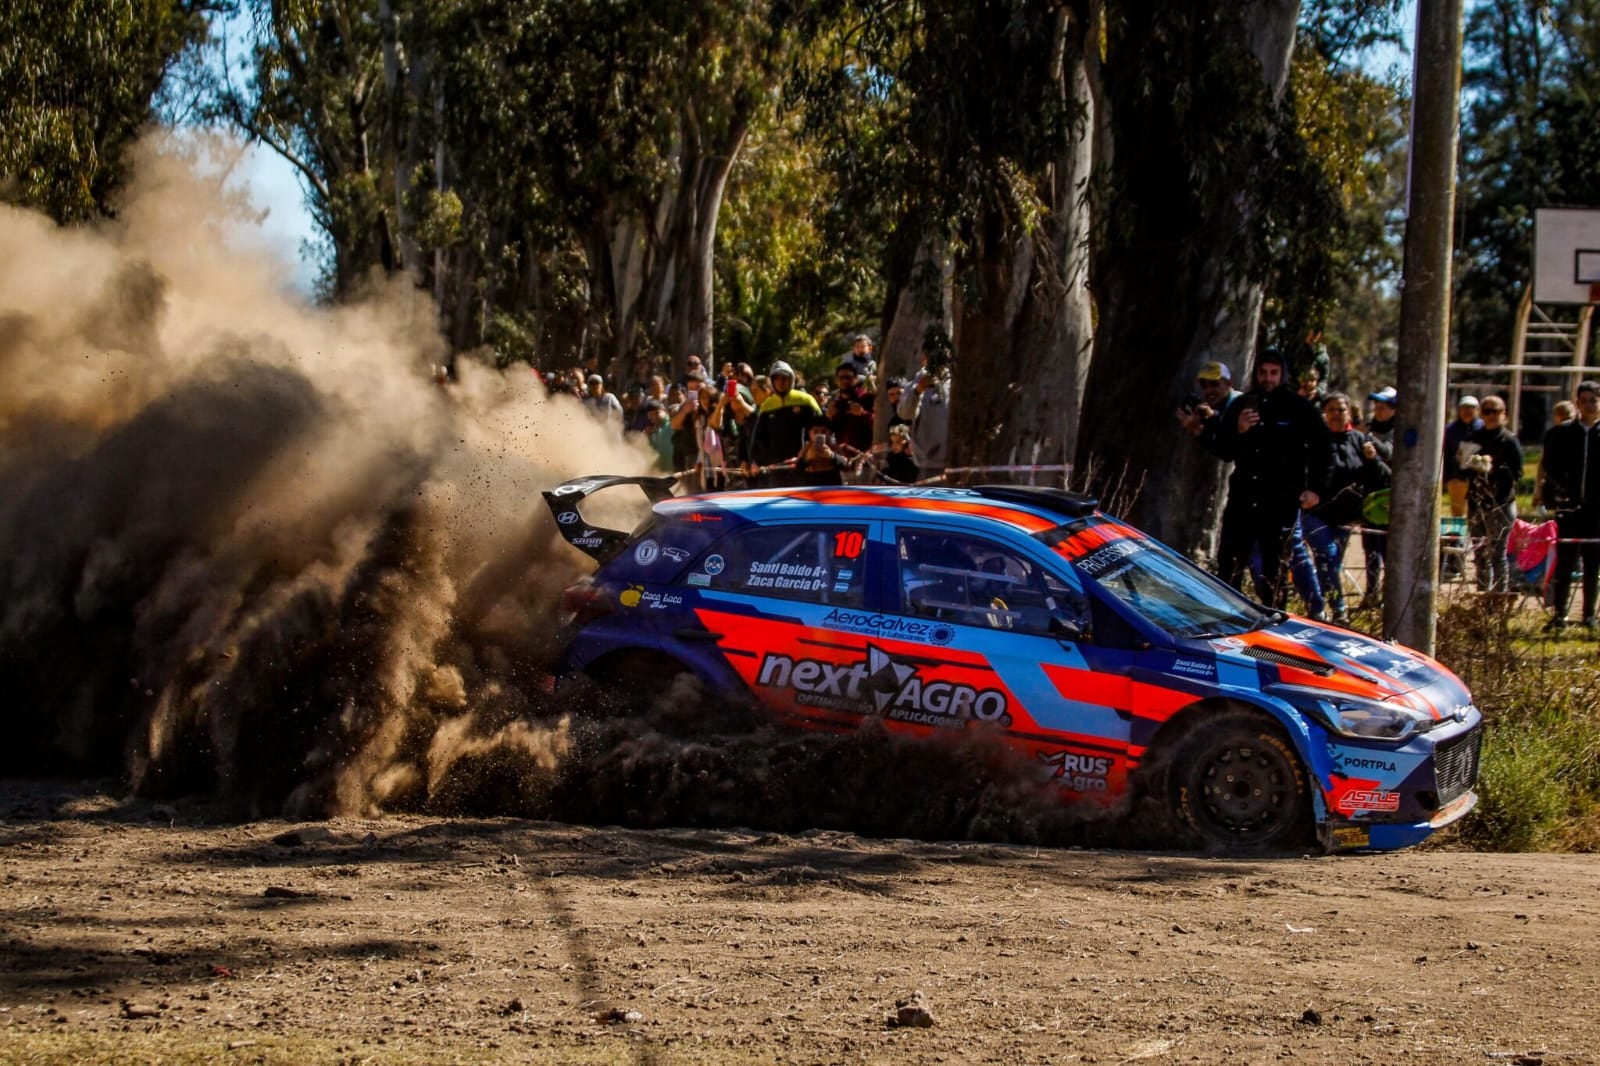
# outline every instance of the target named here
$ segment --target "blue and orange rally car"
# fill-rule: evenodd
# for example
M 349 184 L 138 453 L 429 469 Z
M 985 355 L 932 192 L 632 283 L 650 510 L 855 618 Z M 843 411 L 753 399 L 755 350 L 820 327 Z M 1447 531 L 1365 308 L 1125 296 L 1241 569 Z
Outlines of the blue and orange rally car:
M 1098 510 L 1095 500 L 1060 490 L 1012 486 L 971 488 L 817 487 L 671 497 L 672 479 L 601 476 L 570 481 L 544 494 L 565 539 L 600 562 L 599 572 L 568 590 L 564 602 L 574 616 L 565 667 L 638 692 L 688 671 L 715 691 L 750 694 L 785 719 L 810 728 L 848 731 L 873 716 L 891 730 L 920 735 L 943 729 L 998 729 L 1070 797 L 1113 803 L 1135 794 L 1151 799 L 1188 844 L 1221 849 L 1288 847 L 1317 839 L 1326 850 L 1398 848 L 1413 844 L 1472 810 L 1483 724 L 1465 686 L 1443 665 L 1409 649 L 1258 606 L 1160 543 Z M 638 485 L 654 503 L 651 516 L 632 534 L 595 527 L 579 510 L 591 493 L 616 485 Z

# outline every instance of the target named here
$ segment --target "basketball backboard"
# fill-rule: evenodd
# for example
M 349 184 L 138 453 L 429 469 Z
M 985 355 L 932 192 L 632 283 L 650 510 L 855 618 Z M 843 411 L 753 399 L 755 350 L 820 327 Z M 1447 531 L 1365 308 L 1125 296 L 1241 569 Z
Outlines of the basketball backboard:
M 1538 304 L 1588 304 L 1595 301 L 1595 287 L 1600 285 L 1600 208 L 1538 208 L 1535 215 L 1534 268 L 1534 302 Z

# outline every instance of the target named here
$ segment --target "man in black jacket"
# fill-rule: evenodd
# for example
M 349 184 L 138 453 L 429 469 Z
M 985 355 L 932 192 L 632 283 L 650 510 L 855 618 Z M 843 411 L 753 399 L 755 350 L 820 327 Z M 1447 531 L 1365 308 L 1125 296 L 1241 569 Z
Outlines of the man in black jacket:
M 1516 438 L 1505 426 L 1506 409 L 1504 401 L 1498 396 L 1488 396 L 1481 401 L 1480 413 L 1484 426 L 1469 437 L 1469 442 L 1477 446 L 1476 452 L 1467 458 L 1464 469 L 1468 476 L 1468 525 L 1475 551 L 1477 588 L 1481 591 L 1506 592 L 1509 588 L 1509 562 L 1505 548 L 1516 516 L 1516 487 L 1522 475 L 1523 459 L 1522 449 Z
M 1215 454 L 1234 463 L 1218 558 L 1220 576 L 1235 587 L 1242 587 L 1243 572 L 1253 554 L 1259 556 L 1258 597 L 1270 606 L 1283 607 L 1287 597 L 1284 564 L 1295 554 L 1307 555 L 1300 522 L 1300 510 L 1318 505 L 1322 484 L 1322 459 L 1326 429 L 1317 410 L 1289 386 L 1287 362 L 1280 351 L 1268 347 L 1257 358 L 1251 390 L 1234 399 L 1221 418 Z M 1325 609 L 1314 572 L 1305 566 L 1308 579 L 1299 590 L 1312 617 L 1320 617 Z
M 1590 630 L 1596 629 L 1596 595 L 1600 580 L 1600 383 L 1586 379 L 1576 387 L 1577 418 L 1549 429 L 1545 437 L 1542 463 L 1544 474 L 1543 500 L 1555 511 L 1561 543 L 1557 546 L 1554 582 L 1555 613 L 1547 629 L 1565 628 L 1571 595 L 1571 573 L 1582 559 L 1583 625 Z M 1565 543 L 1580 540 L 1588 543 Z

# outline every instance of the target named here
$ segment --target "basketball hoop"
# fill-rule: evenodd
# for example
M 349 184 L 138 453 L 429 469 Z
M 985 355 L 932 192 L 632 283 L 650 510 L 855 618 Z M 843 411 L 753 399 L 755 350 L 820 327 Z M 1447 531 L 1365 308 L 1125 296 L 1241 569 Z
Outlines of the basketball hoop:
M 1592 283 L 1589 287 L 1589 298 L 1588 302 L 1591 304 L 1600 304 L 1600 283 Z

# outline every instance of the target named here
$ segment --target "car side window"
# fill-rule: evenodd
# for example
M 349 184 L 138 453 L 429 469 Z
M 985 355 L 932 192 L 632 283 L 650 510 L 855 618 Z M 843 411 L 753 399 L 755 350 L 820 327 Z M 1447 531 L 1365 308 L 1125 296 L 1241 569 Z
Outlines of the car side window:
M 859 607 L 864 603 L 867 528 L 863 526 L 829 525 L 754 526 L 731 534 L 700 558 L 684 575 L 684 583 L 717 590 L 762 595 L 838 606 Z
M 1000 544 L 981 538 L 929 530 L 901 529 L 897 543 L 903 613 L 960 624 L 1055 637 L 1072 628 L 1081 633 L 1089 628 L 1089 603 L 1078 586 Z

